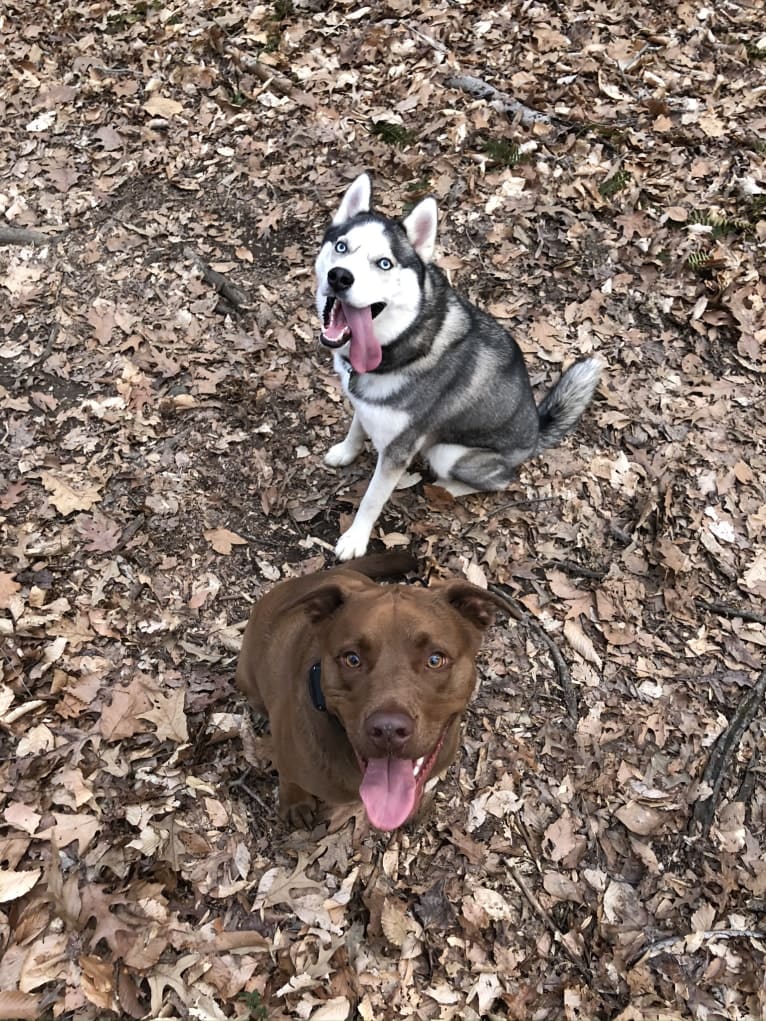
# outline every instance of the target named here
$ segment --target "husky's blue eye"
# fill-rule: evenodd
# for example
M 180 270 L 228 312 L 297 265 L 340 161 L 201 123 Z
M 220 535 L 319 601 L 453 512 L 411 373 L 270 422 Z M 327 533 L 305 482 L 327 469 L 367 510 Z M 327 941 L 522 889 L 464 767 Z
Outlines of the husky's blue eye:
M 389 258 L 383 257 L 377 261 L 377 266 L 382 270 L 387 271 L 393 268 L 393 263 Z
M 346 242 L 338 240 L 335 245 L 335 251 L 340 254 L 345 254 L 348 250 Z

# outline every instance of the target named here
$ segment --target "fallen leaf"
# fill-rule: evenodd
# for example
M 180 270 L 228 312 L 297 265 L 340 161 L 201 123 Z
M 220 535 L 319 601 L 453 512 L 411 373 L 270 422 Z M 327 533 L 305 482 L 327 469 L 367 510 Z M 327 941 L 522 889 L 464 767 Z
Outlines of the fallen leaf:
M 615 811 L 616 818 L 632 832 L 642 836 L 646 836 L 656 833 L 661 829 L 664 817 L 662 812 L 634 801 L 630 801 Z
M 311 1021 L 344 1021 L 348 1018 L 351 1008 L 350 1000 L 344 996 L 339 996 L 327 1001 L 311 1013 L 310 1017 Z
M 143 104 L 143 109 L 151 115 L 163 118 L 171 118 L 176 116 L 183 111 L 183 105 L 176 100 L 166 97 L 161 96 L 155 93 Z
M 155 724 L 155 733 L 159 741 L 170 740 L 185 744 L 188 740 L 187 720 L 184 708 L 185 702 L 185 692 L 180 689 L 166 696 L 158 692 L 149 692 L 149 698 L 153 705 L 151 709 L 145 710 L 137 714 L 139 717 Z
M 226 528 L 218 528 L 208 530 L 203 533 L 205 538 L 208 540 L 215 551 L 223 555 L 230 555 L 233 545 L 246 545 L 249 541 L 243 538 L 236 533 Z
M 92 484 L 85 482 L 72 483 L 67 479 L 58 477 L 51 472 L 43 470 L 40 474 L 41 481 L 48 492 L 50 501 L 62 515 L 66 516 L 76 510 L 88 510 L 102 499 L 100 491 Z
M 7 572 L 0 572 L 0 609 L 7 609 L 10 605 L 12 597 L 21 589 L 21 585 L 15 581 L 15 575 Z
M 42 873 L 42 869 L 38 868 L 29 870 L 19 871 L 4 869 L 0 869 L 0 904 L 22 897 L 34 887 Z
M 96 509 L 92 516 L 79 515 L 75 520 L 75 526 L 80 535 L 87 540 L 85 547 L 86 552 L 110 552 L 115 549 L 118 544 L 122 531 L 121 526 Z
M 0 991 L 0 1017 L 17 1021 L 37 1021 L 41 1015 L 40 1004 L 40 996 L 31 993 L 11 990 Z
M 595 648 L 592 641 L 576 620 L 570 618 L 565 622 L 563 630 L 566 638 L 572 647 L 582 658 L 598 667 L 600 670 L 602 667 L 602 660 Z

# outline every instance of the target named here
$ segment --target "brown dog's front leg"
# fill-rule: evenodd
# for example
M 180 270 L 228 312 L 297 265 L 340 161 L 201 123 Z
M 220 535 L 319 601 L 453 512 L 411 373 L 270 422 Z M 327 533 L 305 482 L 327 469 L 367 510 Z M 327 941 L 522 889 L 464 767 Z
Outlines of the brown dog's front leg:
M 301 828 L 311 829 L 314 823 L 317 806 L 317 802 L 315 798 L 298 785 L 280 779 L 279 786 L 279 815 L 288 825 L 295 829 Z

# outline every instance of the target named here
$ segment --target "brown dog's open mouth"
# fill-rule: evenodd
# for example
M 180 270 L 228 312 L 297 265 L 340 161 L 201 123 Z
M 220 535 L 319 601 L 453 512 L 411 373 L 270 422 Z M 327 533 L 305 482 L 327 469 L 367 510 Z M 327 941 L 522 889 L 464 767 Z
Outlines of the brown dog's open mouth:
M 372 826 L 384 831 L 391 831 L 402 825 L 415 813 L 421 801 L 425 784 L 433 768 L 447 732 L 446 726 L 431 754 L 414 760 L 394 757 L 386 757 L 365 759 L 357 754 L 363 774 L 360 795 Z

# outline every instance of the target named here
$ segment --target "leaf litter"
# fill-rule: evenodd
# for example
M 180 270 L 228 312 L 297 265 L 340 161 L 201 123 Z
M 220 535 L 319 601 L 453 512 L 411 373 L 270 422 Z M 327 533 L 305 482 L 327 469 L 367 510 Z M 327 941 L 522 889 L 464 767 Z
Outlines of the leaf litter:
M 0 95 L 0 411 L 0 721 L 3 736 L 0 850 L 0 1016 L 24 1018 L 520 1018 L 760 1017 L 766 1009 L 764 970 L 763 600 L 766 589 L 763 390 L 766 282 L 764 39 L 754 6 L 506 5 L 320 4 L 43 3 L 8 0 L 0 17 L 3 86 Z M 421 478 L 394 496 L 375 533 L 383 547 L 413 540 L 427 578 L 459 574 L 501 590 L 518 612 L 490 631 L 459 757 L 422 822 L 392 836 L 371 835 L 358 820 L 291 834 L 278 824 L 267 742 L 231 685 L 239 638 L 251 603 L 278 580 L 323 567 L 369 476 L 373 457 L 334 472 L 320 458 L 349 422 L 327 354 L 316 348 L 311 265 L 329 212 L 355 173 L 372 167 L 380 206 L 394 212 L 431 192 L 441 206 L 441 261 L 461 290 L 513 328 L 541 391 L 575 355 L 598 354 L 608 366 L 597 398 L 572 439 L 522 468 L 509 492 L 454 500 Z

